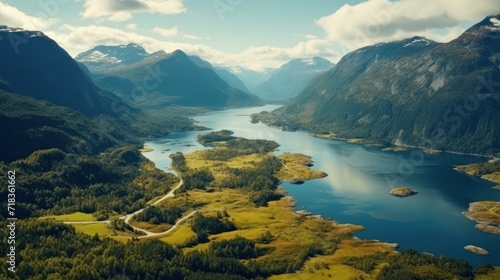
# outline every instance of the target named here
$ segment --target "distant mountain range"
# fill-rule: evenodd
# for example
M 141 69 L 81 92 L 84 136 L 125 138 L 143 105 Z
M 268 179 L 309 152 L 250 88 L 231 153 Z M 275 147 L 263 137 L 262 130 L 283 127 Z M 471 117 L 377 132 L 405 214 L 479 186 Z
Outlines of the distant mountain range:
M 232 73 L 238 77 L 251 91 L 258 86 L 270 78 L 277 69 L 273 68 L 267 68 L 262 71 L 256 71 L 242 67 L 217 67 L 217 68 L 226 70 Z
M 211 69 L 216 72 L 218 76 L 226 82 L 232 87 L 240 90 L 247 93 L 251 93 L 251 92 L 241 80 L 234 74 L 228 70 L 224 68 L 220 67 L 215 67 L 207 61 L 202 59 L 198 56 L 197 56 L 192 55 L 188 57 L 197 65 L 201 67 L 205 67 Z
M 320 57 L 313 57 L 306 59 L 295 59 L 283 65 L 272 74 L 270 78 L 259 85 L 252 90 L 253 93 L 262 98 L 268 100 L 286 100 L 297 96 L 314 77 L 330 69 L 335 66 L 329 61 Z
M 358 137 L 388 143 L 428 147 L 465 152 L 500 153 L 500 15 L 488 17 L 466 31 L 456 39 L 448 43 L 437 43 L 422 37 L 415 37 L 399 41 L 378 44 L 362 48 L 345 55 L 334 68 L 316 78 L 295 98 L 284 107 L 274 113 L 281 124 L 289 124 L 319 132 L 331 132 L 343 137 Z
M 86 66 L 93 75 L 97 84 L 104 88 L 117 93 L 126 100 L 140 100 L 136 104 L 145 109 L 155 106 L 157 110 L 169 106 L 196 106 L 212 108 L 220 108 L 258 105 L 262 104 L 258 97 L 249 94 L 245 87 L 237 77 L 229 73 L 216 69 L 209 63 L 197 57 L 189 57 L 180 49 L 168 54 L 162 51 L 149 54 L 140 46 L 132 44 L 117 46 L 99 46 L 78 55 L 75 59 Z

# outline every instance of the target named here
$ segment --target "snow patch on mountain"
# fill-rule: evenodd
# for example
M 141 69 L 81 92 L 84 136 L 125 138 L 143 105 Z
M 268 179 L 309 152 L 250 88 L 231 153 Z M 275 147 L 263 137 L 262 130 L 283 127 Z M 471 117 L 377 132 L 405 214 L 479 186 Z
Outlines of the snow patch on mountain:
M 95 50 L 86 56 L 78 60 L 81 62 L 103 62 L 115 64 L 120 62 L 122 61 L 114 57 L 108 55 L 96 50 Z
M 404 45 L 403 47 L 414 46 L 426 46 L 431 44 L 432 43 L 428 40 L 424 38 L 418 38 L 420 39 L 416 39 L 411 42 Z
M 26 38 L 43 37 L 45 37 L 45 34 L 43 32 L 39 31 L 28 31 L 24 29 L 16 27 L 11 27 L 4 25 L 0 25 L 0 32 L 14 33 L 15 32 L 22 32 L 22 36 Z
M 490 22 L 494 25 L 489 27 L 487 27 L 491 30 L 496 31 L 500 31 L 500 20 L 495 18 L 490 18 Z

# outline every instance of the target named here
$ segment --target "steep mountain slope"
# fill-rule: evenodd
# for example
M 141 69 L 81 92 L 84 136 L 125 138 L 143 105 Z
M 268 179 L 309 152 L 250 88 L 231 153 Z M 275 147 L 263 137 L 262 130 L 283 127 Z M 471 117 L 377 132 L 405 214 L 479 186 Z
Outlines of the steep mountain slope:
M 42 100 L 46 100 L 57 105 L 68 107 L 88 115 L 97 115 L 103 113 L 112 114 L 111 104 L 119 99 L 98 88 L 69 55 L 52 40 L 39 31 L 29 31 L 0 25 L 0 71 L 0 75 L 4 77 L 15 91 L 20 94 Z
M 314 77 L 331 69 L 334 65 L 329 61 L 320 57 L 315 57 L 307 59 L 295 59 L 285 64 L 275 71 L 270 78 L 254 89 L 255 94 L 263 99 L 272 100 L 286 100 L 297 96 Z
M 402 41 L 378 44 L 360 49 L 346 55 L 335 68 L 313 80 L 306 89 L 286 106 L 277 112 L 282 122 L 286 120 L 298 126 L 318 131 L 329 131 L 345 137 L 360 137 L 388 143 L 422 146 L 468 152 L 494 153 L 500 151 L 500 86 L 500 15 L 487 18 L 469 29 L 456 39 L 448 43 L 439 44 L 420 37 L 416 37 Z
M 101 46 L 79 55 L 75 58 L 86 65 L 95 76 L 97 84 L 109 90 L 121 93 L 123 97 L 137 104 L 143 108 L 154 106 L 159 109 L 170 106 L 195 106 L 216 108 L 258 105 L 262 103 L 258 98 L 231 86 L 217 75 L 212 67 L 198 66 L 183 52 L 179 50 L 169 54 L 161 51 L 149 55 L 135 45 L 111 47 Z M 154 100 L 156 104 L 145 103 Z M 139 53 L 133 54 L 135 49 Z
M 230 85 L 230 86 L 240 90 L 247 93 L 250 93 L 250 91 L 245 85 L 236 75 L 225 69 L 220 67 L 213 67 L 213 65 L 197 56 L 189 56 L 190 59 L 197 65 L 201 67 L 207 67 L 212 69 L 216 72 L 218 76 Z
M 141 143 L 138 137 L 168 134 L 168 130 L 192 128 L 192 121 L 176 116 L 171 118 L 165 114 L 160 118 L 146 116 L 141 110 L 126 103 L 112 93 L 101 89 L 95 85 L 84 66 L 79 65 L 55 42 L 40 32 L 1 26 L 0 31 L 0 105 L 0 125 L 9 136 L 1 139 L 0 161 L 9 161 L 21 158 L 41 149 L 55 148 L 80 154 L 95 154 L 111 147 Z

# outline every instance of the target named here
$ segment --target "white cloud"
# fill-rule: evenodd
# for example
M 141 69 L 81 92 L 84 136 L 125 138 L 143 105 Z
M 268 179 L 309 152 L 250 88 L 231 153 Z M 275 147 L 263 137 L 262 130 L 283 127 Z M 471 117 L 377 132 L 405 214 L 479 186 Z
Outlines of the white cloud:
M 460 21 L 475 21 L 482 18 L 486 15 L 500 12 L 500 6 L 497 0 L 482 0 L 479 5 L 478 0 L 435 0 L 431 1 L 409 0 L 390 1 L 386 0 L 369 0 L 355 5 L 345 5 L 330 15 L 320 18 L 316 22 L 326 33 L 328 40 L 341 44 L 346 48 L 351 50 L 360 47 L 380 42 L 406 38 L 418 35 L 427 37 L 435 40 L 446 41 L 454 38 L 464 31 L 456 27 Z M 446 31 L 444 35 L 437 35 L 436 30 Z
M 47 19 L 40 17 L 36 17 L 28 15 L 14 7 L 0 2 L 0 24 L 9 26 L 14 27 L 18 27 L 26 29 L 35 30 L 43 30 L 51 26 L 58 21 L 54 19 Z
M 185 38 L 192 40 L 196 40 L 203 39 L 202 37 L 194 35 L 183 33 L 182 32 L 182 36 Z
M 84 18 L 105 19 L 111 21 L 125 21 L 131 18 L 134 13 L 156 13 L 168 15 L 177 14 L 186 12 L 186 9 L 183 4 L 182 0 L 84 0 L 84 9 L 81 15 Z
M 215 65 L 234 66 L 240 66 L 259 71 L 271 67 L 278 67 L 291 59 L 309 57 L 317 55 L 322 56 L 332 61 L 336 61 L 340 58 L 336 52 L 332 50 L 331 45 L 328 41 L 318 39 L 302 42 L 290 48 L 282 48 L 267 46 L 251 47 L 240 53 L 229 53 L 220 51 L 203 44 L 185 43 L 161 40 L 140 34 L 134 31 L 124 30 L 103 26 L 96 25 L 86 26 L 78 26 L 64 25 L 55 30 L 44 32 L 49 36 L 55 40 L 67 51 L 73 56 L 90 49 L 98 45 L 116 45 L 134 43 L 141 45 L 150 53 L 162 50 L 169 52 L 180 49 L 189 54 L 198 55 Z
M 137 24 L 127 24 L 126 27 L 131 30 L 137 30 L 138 26 Z
M 162 28 L 158 27 L 155 27 L 152 31 L 164 37 L 174 37 L 178 35 L 179 33 L 179 31 L 177 27 L 175 27 L 167 29 Z

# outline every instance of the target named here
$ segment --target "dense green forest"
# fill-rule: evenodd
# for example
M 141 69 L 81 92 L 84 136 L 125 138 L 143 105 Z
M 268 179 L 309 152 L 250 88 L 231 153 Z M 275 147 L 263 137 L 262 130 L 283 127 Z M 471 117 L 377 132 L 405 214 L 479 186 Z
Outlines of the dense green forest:
M 13 276 L 2 265 L 0 279 L 63 279 L 67 280 L 78 279 L 86 280 L 91 279 L 261 279 L 278 272 L 282 262 L 266 262 L 255 259 L 266 253 L 261 242 L 240 237 L 211 243 L 206 251 L 195 251 L 184 253 L 168 244 L 157 240 L 122 243 L 111 239 L 77 233 L 73 227 L 47 220 L 30 220 L 19 221 L 19 231 L 23 233 L 19 235 L 16 243 L 19 263 L 18 272 Z M 379 254 L 345 259 L 344 263 L 366 272 L 373 270 L 375 266 L 383 262 L 388 264 L 382 270 L 377 279 L 473 279 L 492 270 L 492 266 L 482 266 L 474 269 L 464 261 L 432 256 L 425 254 L 418 254 L 413 251 L 407 251 L 397 255 Z M 5 240 L 6 232 L 1 230 L 0 239 Z M 0 260 L 5 263 L 5 256 L 1 255 Z M 0 222 L 0 226 L 5 227 L 7 222 Z M 251 260 L 244 263 L 240 260 Z
M 19 235 L 16 243 L 18 262 L 18 272 L 14 275 L 7 271 L 4 264 L 1 269 L 0 279 L 63 279 L 67 280 L 80 279 L 85 280 L 96 279 L 241 279 L 258 278 L 258 275 L 266 275 L 252 267 L 243 265 L 237 258 L 244 258 L 251 254 L 251 249 L 244 247 L 240 249 L 240 238 L 233 246 L 229 240 L 220 245 L 213 245 L 213 249 L 209 249 L 205 252 L 199 252 L 183 253 L 170 245 L 158 240 L 151 240 L 143 242 L 129 242 L 125 244 L 106 238 L 93 237 L 77 233 L 72 226 L 45 220 L 26 220 L 19 223 Z M 0 239 L 5 240 L 6 232 L 1 230 Z M 231 248 L 231 253 L 226 253 L 225 247 Z M 5 263 L 5 255 L 1 255 L 0 260 Z M 6 222 L 0 222 L 1 227 L 6 227 Z
M 167 223 L 172 225 L 175 224 L 176 220 L 182 216 L 183 210 L 181 207 L 166 207 L 152 206 L 148 206 L 145 210 L 138 214 L 134 216 L 135 220 L 147 222 L 153 224 Z
M 247 155 L 258 153 L 268 153 L 279 147 L 279 144 L 273 141 L 257 139 L 248 139 L 232 136 L 234 133 L 228 130 L 223 130 L 204 134 L 198 136 L 198 142 L 207 147 L 218 147 L 207 151 L 206 158 L 212 160 L 227 160 L 238 156 Z
M 367 273 L 371 273 L 379 263 L 387 263 L 376 278 L 380 280 L 407 279 L 474 279 L 476 276 L 487 273 L 494 268 L 489 265 L 482 266 L 475 268 L 471 267 L 466 261 L 447 258 L 443 256 L 435 257 L 429 254 L 419 254 L 412 250 L 408 250 L 396 255 L 392 255 L 385 253 L 355 257 L 345 258 L 344 263 L 350 266 L 354 267 Z
M 119 148 L 112 148 L 98 155 L 81 155 L 70 153 L 66 153 L 58 149 L 41 150 L 33 153 L 25 159 L 17 160 L 8 164 L 0 162 L 0 172 L 6 175 L 8 170 L 15 170 L 18 175 L 16 195 L 23 198 L 17 202 L 16 213 L 19 219 L 35 215 L 72 213 L 78 211 L 89 213 L 97 212 L 107 215 L 113 212 L 120 213 L 129 213 L 144 207 L 150 199 L 165 194 L 178 180 L 174 175 L 157 170 L 153 164 L 139 153 L 137 146 L 126 146 Z M 7 188 L 1 188 L 0 194 L 6 197 Z M 0 216 L 6 215 L 3 211 Z

